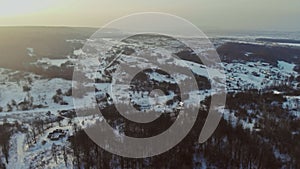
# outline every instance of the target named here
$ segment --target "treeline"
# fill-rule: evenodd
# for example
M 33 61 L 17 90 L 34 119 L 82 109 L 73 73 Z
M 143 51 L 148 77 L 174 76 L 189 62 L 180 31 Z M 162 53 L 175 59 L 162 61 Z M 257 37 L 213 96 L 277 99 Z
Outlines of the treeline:
M 285 168 L 300 168 L 300 145 L 299 141 L 300 137 L 300 117 L 291 112 L 290 108 L 283 104 L 289 101 L 283 96 L 286 95 L 297 94 L 298 91 L 290 89 L 286 92 L 282 92 L 281 94 L 275 93 L 271 90 L 265 90 L 264 92 L 256 90 L 252 90 L 244 92 L 238 93 L 232 93 L 227 95 L 227 102 L 226 107 L 230 112 L 234 112 L 238 120 L 242 120 L 254 123 L 254 127 L 251 133 L 251 137 L 256 136 L 260 141 L 264 141 L 264 144 L 268 145 L 271 149 L 276 157 L 280 162 L 281 166 Z M 298 109 L 299 112 L 299 106 Z
M 300 160 L 300 145 L 299 140 L 300 122 L 299 118 L 289 115 L 288 111 L 282 107 L 282 103 L 286 101 L 282 95 L 274 94 L 270 92 L 262 92 L 257 90 L 247 91 L 248 92 L 232 93 L 228 94 L 228 100 L 226 108 L 230 111 L 234 111 L 237 118 L 237 124 L 233 125 L 232 121 L 222 119 L 217 129 L 209 140 L 202 145 L 197 142 L 199 134 L 205 121 L 207 114 L 207 110 L 200 110 L 196 123 L 188 135 L 183 141 L 167 152 L 154 157 L 141 159 L 135 159 L 125 158 L 111 154 L 100 148 L 93 141 L 92 142 L 82 129 L 77 129 L 74 135 L 70 139 L 74 155 L 74 166 L 78 168 L 82 166 L 86 168 L 152 168 L 166 168 L 170 169 L 181 168 L 200 168 L 205 165 L 208 168 L 226 168 L 230 169 L 235 168 L 299 168 Z M 121 121 L 116 118 L 111 117 L 116 113 L 114 109 L 107 109 L 111 114 L 110 118 L 123 124 L 126 135 L 130 135 L 135 136 L 134 132 L 136 132 L 135 127 L 122 120 Z M 250 123 L 249 119 L 255 122 L 255 127 L 251 130 L 244 127 L 240 121 L 243 120 Z M 155 135 L 150 132 L 158 132 L 155 130 L 151 130 L 147 125 L 147 135 Z M 209 105 L 211 99 L 208 99 L 202 104 Z M 247 112 L 248 109 L 257 110 L 252 113 Z M 165 118 L 166 124 L 170 124 L 169 118 Z M 154 123 L 152 127 L 157 129 L 159 125 Z M 117 124 L 112 122 L 110 124 Z M 163 124 L 160 120 L 160 124 Z

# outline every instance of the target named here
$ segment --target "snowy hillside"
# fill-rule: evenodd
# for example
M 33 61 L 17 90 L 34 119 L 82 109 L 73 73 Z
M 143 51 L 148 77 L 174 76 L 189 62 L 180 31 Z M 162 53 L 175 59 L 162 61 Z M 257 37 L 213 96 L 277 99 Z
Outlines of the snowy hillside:
M 86 40 L 66 39 L 68 43 L 87 43 L 89 51 L 82 49 L 75 49 L 64 58 L 36 57 L 34 48 L 27 48 L 29 57 L 35 58 L 29 65 L 40 71 L 29 71 L 5 68 L 0 68 L 0 116 L 1 136 L 10 136 L 2 138 L 0 147 L 4 148 L 0 153 L 0 167 L 24 169 L 29 168 L 85 168 L 91 161 L 91 168 L 100 165 L 91 159 L 86 158 L 82 155 L 90 152 L 90 156 L 100 156 L 106 153 L 92 149 L 93 143 L 88 144 L 89 148 L 84 147 L 77 138 L 82 135 L 81 130 L 102 122 L 104 118 L 101 114 L 93 114 L 79 115 L 75 112 L 74 101 L 80 104 L 79 109 L 88 109 L 94 97 L 100 109 L 112 116 L 110 122 L 121 132 L 133 132 L 122 125 L 122 121 L 114 117 L 113 107 L 114 103 L 123 104 L 129 103 L 141 112 L 152 111 L 172 116 L 171 122 L 183 106 L 193 107 L 201 102 L 202 107 L 201 111 L 207 112 L 206 105 L 211 94 L 218 94 L 218 91 L 212 89 L 211 84 L 222 86 L 218 78 L 220 71 L 216 69 L 212 77 L 208 75 L 206 66 L 196 57 L 212 49 L 208 48 L 193 51 L 182 44 L 164 37 L 156 37 L 138 36 L 120 43 L 112 38 L 105 38 L 97 40 L 90 39 Z M 238 133 L 241 125 L 242 133 L 248 136 L 247 131 L 254 133 L 256 141 L 268 140 L 271 134 L 260 132 L 270 123 L 264 123 L 267 118 L 275 121 L 286 120 L 296 121 L 300 119 L 299 99 L 299 63 L 295 62 L 296 58 L 279 60 L 274 63 L 272 59 L 257 59 L 259 55 L 251 46 L 249 51 L 239 51 L 244 53 L 240 60 L 236 60 L 235 53 L 226 55 L 228 42 L 247 43 L 236 40 L 232 41 L 217 38 L 212 41 L 222 49 L 221 57 L 224 61 L 221 65 L 226 74 L 226 88 L 229 93 L 227 99 L 230 104 L 225 110 L 220 112 L 223 117 L 221 124 Z M 202 147 L 193 142 L 192 153 L 193 168 L 204 168 L 218 166 L 217 162 L 212 160 L 208 153 L 203 153 Z M 283 169 L 292 159 L 292 153 L 282 147 L 274 145 L 272 151 L 282 164 Z M 180 69 L 190 71 L 197 81 L 197 88 L 187 93 L 181 93 L 177 84 L 183 84 L 187 86 L 190 75 Z M 70 79 L 69 71 L 75 67 L 79 67 L 82 74 L 86 79 L 85 83 L 75 82 Z M 222 135 L 220 140 L 216 135 L 207 144 L 214 148 L 218 146 L 223 148 L 227 146 L 228 137 Z M 106 160 L 109 161 L 110 168 L 121 168 L 120 156 L 107 155 Z M 129 73 L 138 69 L 145 70 L 134 76 L 129 86 L 121 85 L 125 80 L 133 76 Z M 295 138 L 299 137 L 299 128 L 295 127 L 288 132 Z M 142 159 L 141 164 L 149 167 L 154 163 L 151 159 Z M 80 97 L 72 95 L 72 91 L 86 87 L 87 91 L 81 91 Z M 174 71 L 170 73 L 159 70 L 161 66 L 171 67 Z M 104 49 L 113 46 L 109 53 L 103 53 Z M 153 51 L 146 58 L 143 51 Z M 263 107 L 259 101 L 273 105 Z M 260 47 L 264 48 L 265 43 L 255 43 Z M 51 70 L 60 73 L 51 75 Z M 158 88 L 162 93 L 152 91 Z M 111 85 L 117 86 L 112 92 Z M 272 110 L 275 114 L 266 114 Z M 199 39 L 189 39 L 189 41 L 196 41 Z M 278 112 L 271 107 L 277 107 Z M 77 148 L 73 145 L 82 145 Z M 249 96 L 246 100 L 243 96 Z M 232 151 L 237 147 L 231 147 Z M 235 144 L 233 139 L 230 143 Z M 241 160 L 241 165 L 245 163 Z M 239 156 L 235 154 L 231 156 Z

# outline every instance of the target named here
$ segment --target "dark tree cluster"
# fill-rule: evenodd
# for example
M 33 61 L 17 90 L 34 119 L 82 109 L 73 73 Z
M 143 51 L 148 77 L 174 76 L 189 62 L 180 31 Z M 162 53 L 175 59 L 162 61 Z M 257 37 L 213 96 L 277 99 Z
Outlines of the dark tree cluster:
M 282 96 L 268 91 L 251 90 L 246 92 L 232 93 L 228 94 L 226 108 L 236 112 L 237 124 L 233 125 L 231 121 L 222 119 L 217 129 L 209 140 L 202 144 L 198 143 L 199 134 L 206 119 L 207 113 L 205 109 L 200 110 L 196 123 L 188 135 L 184 138 L 182 142 L 170 150 L 160 155 L 154 157 L 141 159 L 133 159 L 120 157 L 109 153 L 99 147 L 92 141 L 87 136 L 84 131 L 78 129 L 76 133 L 70 139 L 75 158 L 74 163 L 76 167 L 85 166 L 85 168 L 109 168 L 113 167 L 126 168 L 175 168 L 201 168 L 204 164 L 208 168 L 226 168 L 230 169 L 235 168 L 299 168 L 300 160 L 299 156 L 300 148 L 299 139 L 300 123 L 300 119 L 289 115 L 287 111 L 282 107 L 282 103 L 287 100 Z M 120 120 L 114 108 L 106 109 L 108 115 L 106 118 L 111 118 L 111 125 L 115 124 L 124 126 L 124 130 L 127 135 L 135 136 L 136 126 L 128 124 L 125 120 Z M 249 119 L 256 120 L 256 127 L 252 130 L 245 128 L 240 121 L 242 120 L 250 122 Z M 159 128 L 160 124 L 155 124 L 147 126 L 145 131 L 150 135 L 157 135 L 157 130 L 151 130 L 151 127 Z M 209 105 L 211 99 L 207 98 L 202 104 Z M 247 112 L 248 109 L 258 110 L 253 114 Z

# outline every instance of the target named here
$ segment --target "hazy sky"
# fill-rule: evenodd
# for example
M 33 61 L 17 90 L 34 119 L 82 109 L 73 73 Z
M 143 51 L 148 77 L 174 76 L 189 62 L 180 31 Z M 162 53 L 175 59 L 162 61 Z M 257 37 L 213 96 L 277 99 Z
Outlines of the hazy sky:
M 300 31 L 300 0 L 0 0 L 0 26 L 23 25 L 29 26 L 33 25 L 46 26 L 92 26 L 99 27 L 112 20 L 130 14 L 138 12 L 164 12 L 174 14 L 189 20 L 200 28 L 205 29 L 217 29 L 234 30 L 238 29 L 251 30 L 272 30 L 295 31 Z

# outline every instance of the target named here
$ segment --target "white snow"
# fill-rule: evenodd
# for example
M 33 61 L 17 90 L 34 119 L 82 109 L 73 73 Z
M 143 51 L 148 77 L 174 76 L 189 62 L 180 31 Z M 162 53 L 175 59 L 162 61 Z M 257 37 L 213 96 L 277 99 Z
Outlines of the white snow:
M 42 58 L 36 61 L 38 62 L 34 63 L 38 65 L 43 65 L 45 67 L 55 66 L 60 67 L 62 64 L 67 62 L 68 61 L 75 61 L 75 59 L 68 58 L 64 59 L 53 59 L 45 58 L 46 57 Z
M 34 53 L 34 49 L 32 48 L 27 48 L 27 52 L 28 56 L 32 57 L 36 56 Z
M 293 70 L 296 65 L 294 64 L 283 61 L 278 61 L 278 67 L 282 70 L 288 73 L 290 73 L 295 72 Z
M 7 168 L 18 169 L 26 168 L 26 166 L 24 164 L 24 147 L 25 139 L 26 135 L 23 133 L 15 133 L 11 138 L 11 146 L 9 156 L 9 163 L 7 164 Z
M 0 106 L 4 108 L 0 115 L 0 125 L 5 120 L 12 124 L 16 121 L 31 130 L 32 129 L 30 125 L 34 119 L 39 118 L 44 119 L 54 117 L 60 116 L 58 112 L 64 110 L 70 110 L 74 108 L 73 97 L 63 96 L 63 100 L 69 105 L 61 105 L 54 103 L 52 98 L 56 93 L 56 89 L 61 89 L 64 93 L 72 87 L 71 81 L 58 78 L 46 79 L 31 73 L 25 77 L 31 77 L 33 81 L 30 83 L 24 78 L 17 78 L 21 72 L 7 69 L 0 68 Z M 56 129 L 61 129 L 66 131 L 69 136 L 73 134 L 72 126 L 68 125 L 69 118 L 65 118 L 60 125 L 56 124 L 50 127 L 43 133 L 37 136 L 37 143 L 30 146 L 26 143 L 26 134 L 22 133 L 15 133 L 11 138 L 11 145 L 9 162 L 6 168 L 27 168 L 32 164 L 37 164 L 45 163 L 45 168 L 66 168 L 61 155 L 58 158 L 58 164 L 53 160 L 51 150 L 53 143 L 59 147 L 64 146 L 68 147 L 69 143 L 66 137 L 56 141 L 52 141 L 47 138 L 48 134 Z M 276 68 L 267 63 L 260 62 L 234 63 L 224 64 L 227 78 L 227 86 L 229 91 L 240 90 L 246 89 L 251 87 L 261 89 L 266 87 L 277 81 L 285 81 L 292 75 L 297 75 L 294 70 L 295 64 L 279 60 Z M 101 83 L 94 86 L 101 91 L 96 94 L 104 96 L 107 92 L 113 97 L 114 101 L 123 102 L 132 94 L 132 102 L 159 112 L 165 112 L 172 111 L 176 108 L 184 106 L 193 106 L 212 94 L 219 92 L 217 91 L 206 90 L 200 91 L 196 90 L 188 93 L 188 99 L 173 103 L 170 107 L 164 106 L 167 101 L 173 99 L 176 95 L 172 92 L 167 95 L 154 97 L 150 97 L 147 93 L 130 93 L 126 88 L 121 86 L 117 91 L 112 92 L 109 83 Z M 105 65 L 105 62 L 99 62 L 99 56 L 86 56 L 82 49 L 74 50 L 73 55 L 83 57 L 79 59 L 68 57 L 64 59 L 55 59 L 43 58 L 38 60 L 35 64 L 40 64 L 46 66 L 60 66 L 68 61 L 82 65 L 87 77 L 92 79 L 99 76 L 94 72 L 101 64 Z M 158 64 L 168 64 L 190 69 L 194 73 L 208 78 L 207 68 L 203 65 L 188 61 L 184 61 L 177 59 L 167 62 L 171 57 L 172 53 L 178 52 L 174 48 L 172 52 L 160 48 L 155 50 Z M 24 111 L 13 108 L 12 112 L 7 112 L 7 104 L 14 100 L 19 103 L 29 96 L 33 97 L 33 104 L 41 104 L 47 107 Z M 238 122 L 246 129 L 254 130 L 255 118 L 251 123 L 247 120 L 239 119 L 235 116 L 235 112 L 230 112 L 226 108 L 222 113 L 224 119 L 236 126 Z M 143 58 L 121 55 L 119 60 L 131 66 L 138 66 L 139 68 L 156 67 L 156 65 Z M 81 127 L 85 128 L 103 120 L 103 116 L 87 115 L 73 118 L 72 121 L 78 123 Z M 155 72 L 148 74 L 150 78 L 161 82 L 166 82 L 173 83 L 183 81 L 189 76 L 181 74 L 174 74 L 173 79 Z M 295 116 L 300 117 L 299 104 L 300 96 L 286 96 L 287 101 L 283 105 L 284 108 L 288 108 Z M 94 101 L 95 92 L 89 92 L 82 98 L 74 98 L 80 104 L 78 108 L 91 107 L 90 103 Z M 100 55 L 102 56 L 101 50 L 112 44 L 118 44 L 115 40 L 107 38 L 97 41 L 88 40 L 90 46 L 97 46 L 97 43 L 103 43 L 99 50 Z M 201 168 L 206 168 L 206 161 L 201 154 L 193 155 L 193 162 L 201 162 Z M 211 69 L 212 77 L 219 77 L 221 73 L 217 70 Z M 68 155 L 68 168 L 73 168 L 72 161 L 72 155 Z M 28 56 L 34 57 L 34 48 L 27 48 Z M 279 152 L 275 151 L 277 158 L 287 158 Z M 31 90 L 27 92 L 22 91 L 25 85 L 29 86 Z M 78 42 L 83 43 L 86 41 L 76 40 L 67 40 L 72 43 Z M 124 75 L 124 72 L 115 72 L 118 77 Z M 46 116 L 47 111 L 51 111 L 51 117 Z M 251 52 L 246 52 L 244 55 L 249 56 Z M 275 94 L 282 94 L 278 91 L 274 91 Z M 113 160 L 111 165 L 118 162 Z M 91 86 L 95 84 L 86 84 L 86 86 Z M 202 52 L 200 49 L 195 52 Z M 251 113 L 250 109 L 247 113 Z M 123 133 L 115 133 L 120 135 Z
M 236 126 L 238 123 L 242 125 L 244 129 L 250 129 L 250 131 L 253 131 L 254 123 L 255 125 L 255 120 L 251 120 L 253 121 L 251 123 L 242 119 L 239 119 L 239 118 L 235 116 L 235 111 L 231 111 L 231 112 L 227 109 L 222 110 L 224 111 L 219 111 L 223 116 L 224 119 L 232 124 L 232 126 Z

